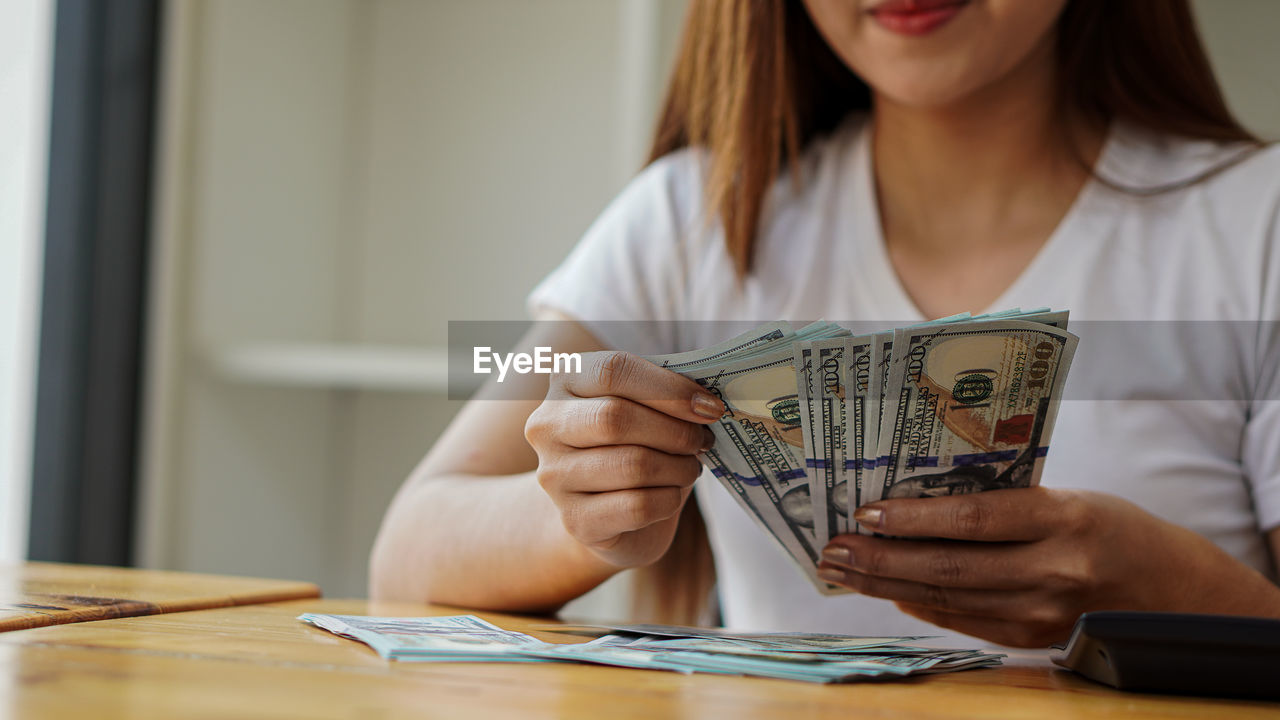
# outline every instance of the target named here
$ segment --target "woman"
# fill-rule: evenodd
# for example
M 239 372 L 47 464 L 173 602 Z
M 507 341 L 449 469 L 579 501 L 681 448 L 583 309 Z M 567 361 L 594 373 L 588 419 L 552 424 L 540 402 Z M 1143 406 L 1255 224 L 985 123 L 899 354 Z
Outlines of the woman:
M 566 262 L 533 293 L 530 303 L 540 321 L 525 342 L 587 353 L 585 372 L 483 393 L 465 408 L 394 500 L 372 556 L 373 594 L 525 612 L 554 609 L 624 568 L 646 568 L 669 609 L 688 615 L 708 588 L 704 515 L 726 624 L 749 629 L 928 635 L 941 627 L 1004 644 L 1039 647 L 1064 638 L 1079 613 L 1102 608 L 1280 615 L 1274 556 L 1280 554 L 1280 336 L 1280 153 L 1257 143 L 1230 115 L 1208 66 L 1185 0 L 805 0 L 694 0 L 650 164 L 604 213 Z M 855 517 L 864 527 L 916 540 L 840 535 L 823 552 L 822 575 L 855 594 L 823 599 L 804 583 L 713 478 L 703 477 L 696 459 L 722 406 L 692 382 L 613 349 L 652 354 L 711 345 L 732 333 L 721 321 L 824 318 L 902 322 L 1021 305 L 1071 309 L 1073 320 L 1233 320 L 1251 327 L 1231 362 L 1197 366 L 1198 348 L 1184 343 L 1172 353 L 1204 391 L 1193 398 L 1133 388 L 1063 403 L 1041 487 L 943 498 L 889 500 L 861 507 Z

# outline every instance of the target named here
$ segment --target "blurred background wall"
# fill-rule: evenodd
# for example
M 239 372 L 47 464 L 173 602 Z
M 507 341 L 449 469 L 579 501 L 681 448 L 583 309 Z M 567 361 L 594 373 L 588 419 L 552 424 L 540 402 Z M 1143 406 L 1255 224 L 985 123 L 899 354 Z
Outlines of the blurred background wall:
M 147 566 L 316 580 L 330 596 L 365 594 L 366 559 L 376 528 L 391 495 L 457 409 L 444 395 L 444 346 L 448 320 L 524 318 L 523 296 L 561 259 L 600 210 L 641 165 L 685 0 L 173 0 L 166 7 L 142 496 L 137 558 Z M 1200 0 L 1196 6 L 1232 103 L 1256 130 L 1280 138 L 1280 52 L 1271 36 L 1280 25 L 1280 4 L 1271 0 Z M 581 606 L 588 614 L 617 615 L 618 583 Z
M 483 2 L 400 0 L 179 0 L 168 5 L 149 372 L 150 382 L 139 559 L 148 566 L 317 579 L 329 595 L 363 595 L 369 547 L 389 498 L 458 407 L 445 399 L 444 347 L 448 320 L 522 319 L 524 294 L 565 254 L 595 216 L 644 161 L 649 132 L 681 15 L 681 3 L 664 0 L 487 0 Z
M 48 116 L 52 9 L 47 0 L 5 0 L 0 3 L 0 562 L 13 562 L 25 556 L 33 419 L 39 287 Z
M 1247 126 L 1267 140 L 1280 141 L 1280 50 L 1276 40 L 1280 27 L 1280 3 L 1269 0 L 1193 0 L 1203 38 L 1208 47 L 1212 62 L 1232 108 Z

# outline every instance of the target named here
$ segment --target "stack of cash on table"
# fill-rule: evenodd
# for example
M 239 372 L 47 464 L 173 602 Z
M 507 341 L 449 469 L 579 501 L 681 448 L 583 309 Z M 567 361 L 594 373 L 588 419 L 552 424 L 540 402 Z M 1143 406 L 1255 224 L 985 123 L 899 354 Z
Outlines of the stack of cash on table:
M 839 592 L 816 576 L 819 553 L 834 535 L 862 531 L 850 518 L 850 509 L 885 498 L 922 497 L 1031 486 L 1038 483 L 1077 338 L 1066 330 L 1068 312 L 1012 310 L 980 316 L 960 315 L 890 331 L 855 336 L 839 325 L 820 321 L 795 331 L 787 323 L 771 323 L 706 350 L 646 358 L 696 381 L 724 402 L 727 414 L 711 427 L 716 445 L 699 457 L 751 516 L 776 539 L 821 593 Z
M 587 643 L 549 644 L 525 634 L 505 630 L 474 616 L 399 618 L 305 614 L 298 619 L 338 635 L 365 643 L 387 660 L 431 662 L 576 662 L 632 668 L 764 677 L 826 683 L 889 678 L 997 666 L 1002 656 L 974 650 L 934 649 L 910 645 L 920 637 L 861 638 L 835 635 L 795 634 L 731 634 L 725 631 L 657 625 L 611 626 L 547 626 L 545 630 L 602 635 Z

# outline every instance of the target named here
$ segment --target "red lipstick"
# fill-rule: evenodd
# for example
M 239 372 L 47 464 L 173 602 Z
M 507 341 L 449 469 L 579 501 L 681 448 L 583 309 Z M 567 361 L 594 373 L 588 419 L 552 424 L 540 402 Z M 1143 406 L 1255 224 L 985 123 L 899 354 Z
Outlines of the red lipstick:
M 970 0 L 887 0 L 874 6 L 867 11 L 880 25 L 889 31 L 904 35 L 915 36 L 923 36 L 943 26 L 963 10 Z

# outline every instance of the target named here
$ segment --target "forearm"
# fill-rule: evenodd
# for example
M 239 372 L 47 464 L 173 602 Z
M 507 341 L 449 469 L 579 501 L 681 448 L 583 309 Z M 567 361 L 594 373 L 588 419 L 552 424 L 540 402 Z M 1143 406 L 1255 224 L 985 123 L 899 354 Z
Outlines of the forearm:
M 549 612 L 598 585 L 617 570 L 597 558 L 565 532 L 556 508 L 530 472 L 517 475 L 488 477 L 459 475 L 414 478 L 398 493 L 384 521 L 371 556 L 370 591 L 374 598 L 428 602 L 507 611 Z
M 1153 609 L 1280 618 L 1280 588 L 1262 574 L 1231 556 L 1204 537 L 1184 528 L 1177 527 L 1175 532 L 1182 536 L 1181 551 L 1168 557 L 1164 573 L 1171 581 L 1171 592 L 1164 598 L 1152 598 Z

